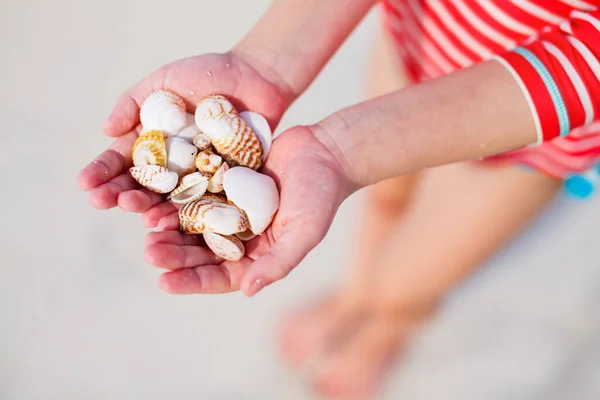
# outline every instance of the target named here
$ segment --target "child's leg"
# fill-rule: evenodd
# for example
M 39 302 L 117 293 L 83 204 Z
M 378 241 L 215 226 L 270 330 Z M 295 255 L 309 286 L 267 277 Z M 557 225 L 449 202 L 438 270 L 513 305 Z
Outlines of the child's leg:
M 410 332 L 452 288 L 522 230 L 555 196 L 560 187 L 560 182 L 541 175 L 521 171 L 516 168 L 488 169 L 468 162 L 430 170 L 425 173 L 402 221 L 390 235 L 378 259 L 373 261 L 371 271 L 375 275 L 376 289 L 371 291 L 369 318 L 359 326 L 352 337 L 331 352 L 324 367 L 317 374 L 315 381 L 321 392 L 346 398 L 360 398 L 376 388 L 390 360 Z
M 373 255 L 379 251 L 377 246 L 392 231 L 407 203 L 417 179 L 417 174 L 412 174 L 379 183 L 370 188 L 360 212 L 360 221 L 354 248 L 356 253 L 351 257 L 353 263 L 340 290 L 323 300 L 292 313 L 283 324 L 282 341 L 283 352 L 288 361 L 297 368 L 303 366 L 314 353 L 319 352 L 329 337 L 337 335 L 339 329 L 344 327 L 360 310 L 369 291 L 368 280 L 372 277 L 368 272 L 372 265 Z M 389 38 L 382 32 L 375 46 L 370 72 L 368 96 L 375 97 L 405 87 L 407 82 L 402 76 L 390 49 Z

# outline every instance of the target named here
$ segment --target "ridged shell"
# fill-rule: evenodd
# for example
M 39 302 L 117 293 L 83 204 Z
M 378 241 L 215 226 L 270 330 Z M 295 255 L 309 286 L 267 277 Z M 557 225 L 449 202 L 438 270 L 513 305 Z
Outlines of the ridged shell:
M 180 177 L 174 172 L 170 171 L 164 167 L 152 165 L 145 165 L 147 166 L 132 167 L 130 170 L 132 177 L 141 185 L 151 191 L 162 194 L 171 192 L 177 185 Z
M 239 114 L 242 119 L 247 123 L 256 134 L 260 141 L 262 148 L 263 154 L 262 159 L 264 164 L 266 160 L 270 151 L 272 142 L 272 131 L 268 122 L 265 117 L 258 113 L 249 111 L 246 111 Z
M 171 137 L 166 140 L 167 155 L 167 168 L 172 171 L 176 172 L 181 177 L 191 173 L 196 170 L 195 162 L 198 151 L 196 147 L 185 140 L 178 137 Z
M 140 111 L 140 121 L 145 130 L 151 129 L 162 131 L 165 136 L 169 136 L 174 134 L 183 128 L 186 124 L 186 107 L 184 101 L 176 94 L 170 90 L 160 89 L 151 93 L 146 99 L 142 105 Z
M 199 132 L 193 139 L 193 144 L 201 151 L 208 149 L 211 145 L 210 139 L 204 134 L 205 133 Z
M 199 200 L 185 204 L 179 211 L 180 226 L 183 232 L 194 234 L 208 232 L 218 233 L 224 235 L 231 235 L 247 230 L 248 224 L 245 215 L 234 205 L 207 200 Z
M 232 166 L 245 166 L 257 170 L 262 164 L 263 158 L 262 145 L 257 135 L 246 122 L 238 114 L 234 107 L 224 96 L 214 95 L 203 99 L 197 106 L 195 117 L 196 123 L 203 133 L 208 136 L 212 144 L 220 155 Z
M 223 185 L 223 181 L 225 173 L 230 169 L 227 163 L 223 163 L 219 169 L 215 173 L 209 181 L 207 188 L 209 192 L 214 193 L 219 193 L 224 190 Z
M 168 197 L 174 204 L 185 204 L 200 199 L 205 194 L 208 184 L 210 176 L 197 172 L 184 176 L 181 180 L 180 185 L 171 192 Z
M 201 197 L 200 201 L 201 200 L 207 200 L 220 203 L 228 204 L 228 202 L 225 196 L 221 194 L 215 194 L 207 192 Z
M 156 165 L 164 167 L 167 165 L 167 154 L 165 140 L 162 132 L 157 130 L 150 130 L 141 134 L 135 142 L 132 149 L 133 164 L 137 167 L 147 165 Z
M 242 241 L 249 241 L 255 238 L 258 235 L 256 235 L 249 229 L 245 231 L 240 233 L 235 234 L 236 237 Z
M 224 187 L 228 200 L 242 210 L 246 215 L 248 219 L 249 227 L 254 234 L 260 235 L 267 229 L 279 207 L 279 194 L 277 188 L 273 179 L 266 175 L 257 172 L 249 168 L 241 167 L 233 167 L 224 175 Z
M 174 135 L 177 137 L 183 139 L 192 144 L 194 138 L 201 132 L 197 126 L 195 122 L 195 118 L 194 114 L 186 113 L 186 125 Z
M 198 153 L 195 162 L 196 167 L 199 171 L 206 172 L 212 174 L 216 173 L 221 166 L 223 162 L 222 157 L 217 154 L 210 149 L 208 149 Z
M 230 261 L 238 261 L 242 259 L 245 253 L 245 249 L 243 244 L 236 236 L 225 236 L 213 233 L 205 232 L 203 237 L 207 245 L 213 252 L 217 256 Z

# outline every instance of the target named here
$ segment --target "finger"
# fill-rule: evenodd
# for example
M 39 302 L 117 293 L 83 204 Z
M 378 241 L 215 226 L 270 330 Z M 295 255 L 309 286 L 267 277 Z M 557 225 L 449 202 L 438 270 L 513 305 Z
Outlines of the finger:
M 175 212 L 176 208 L 173 203 L 169 202 L 162 202 L 146 211 L 142 216 L 142 220 L 145 227 L 150 228 L 155 228 L 163 217 L 167 216 Z
M 200 267 L 182 269 L 165 273 L 159 278 L 159 285 L 162 290 L 168 293 L 177 294 L 214 294 L 227 293 L 239 290 L 239 282 L 244 272 L 252 261 L 247 258 L 237 262 L 225 262 L 219 265 L 208 265 Z
M 203 241 L 198 237 L 194 235 L 189 235 L 185 234 L 175 231 L 166 231 L 164 232 L 152 232 L 147 235 L 145 241 L 145 246 L 150 246 L 154 244 L 160 244 L 158 243 L 177 245 L 181 246 L 186 245 L 192 246 L 197 245 L 202 245 Z
M 159 194 L 143 189 L 141 190 L 133 190 L 122 192 L 118 198 L 118 205 L 122 210 L 130 212 L 143 213 L 149 210 L 153 207 L 163 202 L 163 197 Z
M 109 209 L 117 206 L 119 195 L 124 191 L 129 191 L 137 187 L 137 184 L 131 176 L 127 172 L 98 187 L 89 192 L 89 196 L 90 202 L 94 208 L 101 210 Z
M 147 247 L 144 255 L 147 262 L 157 267 L 172 270 L 215 264 L 221 263 L 222 259 L 217 258 L 212 251 L 207 248 L 198 246 L 181 246 L 170 244 L 157 243 Z
M 121 174 L 131 166 L 131 150 L 137 137 L 137 132 L 132 131 L 116 140 L 110 147 L 110 148 L 101 154 L 93 161 L 89 164 L 79 173 L 78 180 L 79 185 L 83 190 L 88 191 L 96 188 Z
M 158 224 L 158 229 L 161 231 L 175 231 L 179 230 L 180 226 L 179 216 L 177 211 L 173 212 L 173 213 L 166 216 L 162 218 L 161 219 Z
M 103 129 L 106 135 L 114 137 L 120 136 L 125 134 L 139 124 L 140 120 L 139 114 L 141 106 L 146 97 L 148 97 L 155 88 L 160 86 L 162 78 L 160 70 L 121 95 L 111 113 L 103 125 Z

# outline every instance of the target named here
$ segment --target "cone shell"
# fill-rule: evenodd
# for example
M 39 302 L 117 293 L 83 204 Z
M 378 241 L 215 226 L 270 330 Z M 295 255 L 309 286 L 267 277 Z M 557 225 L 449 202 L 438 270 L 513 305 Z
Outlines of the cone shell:
M 227 163 L 223 163 L 219 169 L 215 173 L 209 181 L 207 190 L 212 193 L 219 193 L 224 190 L 223 185 L 223 181 L 225 173 L 230 169 Z
M 185 232 L 194 234 L 198 233 L 211 232 L 226 235 L 232 235 L 246 230 L 248 226 L 247 220 L 244 214 L 234 205 L 207 200 L 198 200 L 185 204 L 179 211 L 179 215 L 181 230 Z
M 161 131 L 151 130 L 141 134 L 135 142 L 132 149 L 133 164 L 137 167 L 147 165 L 156 165 L 164 167 L 167 165 L 167 154 L 165 142 L 163 134 Z
M 205 194 L 208 184 L 210 176 L 204 175 L 198 172 L 196 172 L 183 177 L 179 186 L 171 192 L 168 197 L 174 204 L 186 204 L 186 203 L 198 200 Z
M 199 153 L 196 158 L 195 163 L 196 166 L 199 171 L 206 172 L 212 174 L 216 173 L 221 166 L 223 162 L 222 157 L 217 154 L 211 149 L 207 149 Z
M 194 114 L 186 113 L 186 125 L 174 135 L 177 137 L 183 139 L 192 144 L 194 138 L 201 132 L 197 126 L 195 122 L 195 118 Z
M 219 154 L 232 166 L 245 166 L 257 170 L 262 164 L 263 158 L 262 145 L 257 135 L 246 122 L 238 114 L 234 107 L 224 96 L 214 95 L 203 99 L 197 106 L 195 116 L 196 124 L 209 139 Z
M 248 219 L 249 227 L 254 234 L 259 235 L 265 231 L 271 222 L 279 206 L 279 194 L 277 188 L 273 179 L 266 175 L 257 172 L 249 168 L 243 167 L 233 167 L 225 174 L 223 185 L 229 201 L 244 211 Z
M 195 171 L 195 162 L 198 151 L 196 147 L 185 140 L 178 137 L 171 137 L 166 140 L 166 145 L 168 157 L 167 166 L 168 169 L 177 173 L 181 177 L 191 173 Z
M 171 91 L 163 89 L 159 89 L 151 93 L 146 99 L 142 105 L 140 111 L 140 120 L 144 129 L 158 130 L 162 131 L 165 136 L 171 136 L 186 126 L 186 107 L 184 101 L 178 95 Z
M 265 162 L 269 154 L 272 142 L 272 131 L 268 122 L 264 116 L 255 112 L 246 111 L 240 113 L 240 117 L 247 123 L 256 134 L 260 141 L 262 147 L 263 155 L 263 163 Z
M 176 187 L 179 180 L 177 173 L 170 171 L 164 167 L 152 165 L 145 165 L 147 166 L 132 167 L 130 170 L 132 177 L 141 185 L 151 191 L 162 194 L 169 193 Z
M 208 149 L 211 145 L 210 139 L 204 134 L 205 133 L 199 132 L 193 139 L 193 144 L 201 151 Z
M 235 236 L 225 236 L 213 233 L 205 232 L 203 237 L 207 245 L 213 252 L 217 256 L 230 261 L 238 261 L 243 258 L 245 251 L 243 243 Z

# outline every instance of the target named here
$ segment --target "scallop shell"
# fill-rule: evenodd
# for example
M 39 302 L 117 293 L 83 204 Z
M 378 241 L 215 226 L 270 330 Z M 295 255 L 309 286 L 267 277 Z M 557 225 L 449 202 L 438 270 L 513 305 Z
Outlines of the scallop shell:
M 167 152 L 164 137 L 162 132 L 157 130 L 150 130 L 141 134 L 135 142 L 132 149 L 133 164 L 137 167 L 147 165 L 156 165 L 164 167 L 167 165 Z
M 211 145 L 210 139 L 204 134 L 204 133 L 200 132 L 193 139 L 193 144 L 201 151 L 208 149 Z
M 241 167 L 233 167 L 224 176 L 223 186 L 229 201 L 244 211 L 248 219 L 249 227 L 254 234 L 259 235 L 264 232 L 271 222 L 279 206 L 279 194 L 277 188 L 273 179 L 266 175 L 257 172 L 249 168 Z
M 195 118 L 194 114 L 186 113 L 186 125 L 174 135 L 177 137 L 183 139 L 192 144 L 194 138 L 201 132 L 195 122 Z
M 238 261 L 242 259 L 245 253 L 245 249 L 243 244 L 236 236 L 225 236 L 209 232 L 205 232 L 203 237 L 207 245 L 217 256 L 230 261 Z
M 199 171 L 206 172 L 212 174 L 216 173 L 221 166 L 223 161 L 222 157 L 215 153 L 211 149 L 207 149 L 199 153 L 196 158 L 195 163 L 196 166 Z
M 247 123 L 256 134 L 260 141 L 262 147 L 263 153 L 263 163 L 265 162 L 269 154 L 272 142 L 272 131 L 268 122 L 265 117 L 258 113 L 249 111 L 246 111 L 239 114 L 242 119 Z
M 224 190 L 223 185 L 223 181 L 225 173 L 230 169 L 227 163 L 223 163 L 219 169 L 215 173 L 209 181 L 208 184 L 208 191 L 212 193 L 219 193 Z
M 169 199 L 176 204 L 185 204 L 200 199 L 205 194 L 208 184 L 210 176 L 205 175 L 198 172 L 197 172 L 184 176 L 181 180 L 180 185 L 171 192 L 167 199 Z
M 226 235 L 232 235 L 246 230 L 248 226 L 248 222 L 244 214 L 234 205 L 207 200 L 198 200 L 185 204 L 179 211 L 179 218 L 182 231 L 194 234 L 207 232 L 211 232 Z
M 217 151 L 230 165 L 239 165 L 258 170 L 262 164 L 263 158 L 262 145 L 257 135 L 247 123 L 238 114 L 234 107 L 224 96 L 214 95 L 203 99 L 197 106 L 195 117 L 196 123 L 203 133 L 206 134 Z
M 256 235 L 249 229 L 245 231 L 240 233 L 234 235 L 242 241 L 249 241 L 255 238 L 258 235 Z
M 160 89 L 151 93 L 146 99 L 142 105 L 140 111 L 140 119 L 142 126 L 146 129 L 160 130 L 167 136 L 171 136 L 186 126 L 186 107 L 184 101 L 176 94 L 170 90 Z
M 171 137 L 166 140 L 167 154 L 167 168 L 172 171 L 176 172 L 181 177 L 194 172 L 196 167 L 195 162 L 198 151 L 196 147 L 185 140 L 178 137 Z
M 151 191 L 162 194 L 169 193 L 176 187 L 179 180 L 178 174 L 163 167 L 154 165 L 144 165 L 146 166 L 132 167 L 130 170 L 132 177 L 141 185 Z

